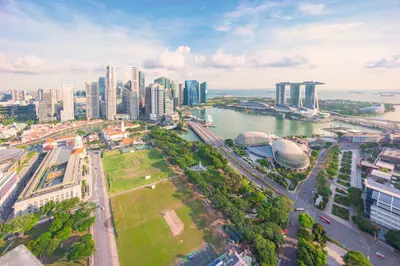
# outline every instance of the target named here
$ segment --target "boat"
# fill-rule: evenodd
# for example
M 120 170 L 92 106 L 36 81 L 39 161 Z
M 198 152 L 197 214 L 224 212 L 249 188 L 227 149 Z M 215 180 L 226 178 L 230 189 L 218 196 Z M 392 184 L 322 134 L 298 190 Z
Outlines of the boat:
M 396 95 L 393 94 L 380 94 L 381 97 L 392 97 Z
M 275 116 L 277 116 L 277 118 L 283 118 L 281 119 L 285 118 L 285 114 L 283 113 L 279 113 Z

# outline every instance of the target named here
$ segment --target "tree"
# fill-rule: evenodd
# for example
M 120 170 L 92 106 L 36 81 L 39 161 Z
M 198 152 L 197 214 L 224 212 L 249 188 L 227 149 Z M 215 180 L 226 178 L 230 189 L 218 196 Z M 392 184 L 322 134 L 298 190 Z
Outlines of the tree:
M 352 205 L 356 206 L 359 210 L 362 210 L 363 208 L 362 192 L 362 190 L 354 187 L 350 187 L 348 190 L 348 202 Z
M 400 249 L 400 231 L 398 230 L 389 230 L 385 235 L 386 240 L 397 249 Z
M 27 247 L 35 256 L 39 257 L 39 258 L 45 254 L 51 241 L 51 234 L 50 232 L 46 232 L 39 236 L 37 239 L 29 241 Z
M 325 243 L 326 241 L 326 233 L 323 226 L 319 223 L 315 223 L 313 226 L 312 231 L 312 235 L 313 233 L 314 238 L 313 240 L 318 242 L 321 243 Z
M 263 238 L 259 235 L 256 235 L 253 244 L 257 258 L 262 266 L 269 266 L 276 265 L 277 261 L 276 259 L 275 248 L 275 244 L 272 242 L 268 240 Z
M 234 143 L 232 139 L 225 139 L 225 145 L 231 147 L 235 144 Z
M 308 228 L 312 228 L 315 223 L 315 221 L 312 216 L 311 216 L 305 212 L 303 212 L 298 216 L 298 220 L 301 226 L 301 227 Z
M 94 252 L 95 248 L 95 244 L 92 238 L 92 234 L 86 234 L 81 237 L 80 241 L 74 244 L 71 249 L 66 259 L 70 262 L 75 262 L 80 261 L 87 258 Z
M 368 259 L 366 258 L 364 254 L 359 251 L 355 251 L 354 250 L 350 251 L 343 256 L 344 264 L 346 266 L 372 266 L 372 265 Z
M 268 222 L 261 225 L 263 230 L 262 236 L 267 239 L 273 241 L 275 245 L 280 245 L 284 243 L 284 238 L 281 231 L 282 230 L 276 223 Z
M 39 213 L 33 214 L 34 213 L 31 214 L 18 216 L 14 218 L 9 222 L 10 226 L 10 232 L 26 232 L 31 230 L 34 225 L 38 222 L 40 218 L 40 214 Z

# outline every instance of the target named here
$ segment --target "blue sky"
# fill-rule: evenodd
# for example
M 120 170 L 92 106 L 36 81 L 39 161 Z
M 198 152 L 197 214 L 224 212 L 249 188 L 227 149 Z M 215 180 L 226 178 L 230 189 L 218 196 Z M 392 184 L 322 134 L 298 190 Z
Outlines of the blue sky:
M 0 89 L 17 88 L 60 88 L 63 83 L 73 83 L 77 89 L 82 89 L 86 81 L 94 81 L 105 72 L 105 66 L 111 63 L 117 66 L 117 78 L 126 81 L 129 77 L 129 70 L 133 65 L 142 68 L 146 73 L 146 83 L 161 75 L 180 80 L 195 79 L 207 81 L 210 88 L 221 89 L 250 88 L 273 88 L 276 81 L 291 81 L 316 80 L 327 82 L 323 89 L 335 90 L 352 89 L 400 89 L 400 0 L 341 0 L 297 1 L 293 0 L 261 1 L 185 1 L 181 0 L 147 1 L 141 0 L 125 1 L 75 0 L 68 1 L 26 0 L 17 1 L 0 0 L 0 24 L 4 26 L 0 32 Z

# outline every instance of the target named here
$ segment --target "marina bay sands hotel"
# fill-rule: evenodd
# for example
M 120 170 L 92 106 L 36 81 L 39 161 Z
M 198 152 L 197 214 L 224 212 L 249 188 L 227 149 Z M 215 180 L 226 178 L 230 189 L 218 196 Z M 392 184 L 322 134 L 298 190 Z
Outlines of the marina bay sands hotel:
M 299 83 L 283 82 L 276 83 L 276 107 L 282 106 L 281 107 L 289 106 L 298 108 L 303 107 L 309 109 L 319 109 L 318 98 L 318 94 L 316 89 L 316 85 L 323 85 L 326 83 L 310 81 L 307 81 Z M 305 94 L 303 94 L 303 84 L 305 89 Z M 301 95 L 305 95 L 303 103 L 303 96 Z M 287 86 L 290 86 L 288 91 Z M 289 100 L 287 99 L 289 95 Z

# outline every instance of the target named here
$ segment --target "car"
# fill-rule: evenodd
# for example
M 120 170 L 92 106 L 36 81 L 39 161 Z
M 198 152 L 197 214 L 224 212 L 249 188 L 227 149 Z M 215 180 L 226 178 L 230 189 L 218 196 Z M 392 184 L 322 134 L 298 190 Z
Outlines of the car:
M 382 254 L 378 252 L 376 252 L 376 256 L 379 258 L 384 259 L 385 256 Z

